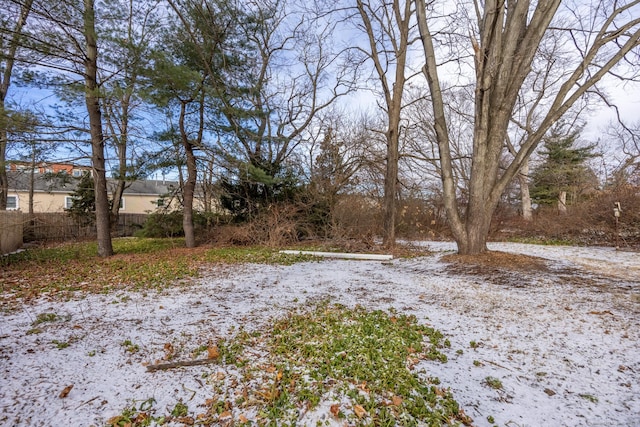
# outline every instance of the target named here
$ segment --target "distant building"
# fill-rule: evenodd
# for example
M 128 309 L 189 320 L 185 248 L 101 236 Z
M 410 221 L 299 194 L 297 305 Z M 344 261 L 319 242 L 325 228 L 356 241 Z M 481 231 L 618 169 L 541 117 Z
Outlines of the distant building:
M 66 173 L 74 177 L 80 178 L 85 173 L 91 172 L 92 168 L 87 166 L 81 166 L 69 163 L 55 163 L 39 162 L 34 168 L 30 162 L 12 161 L 9 165 L 8 170 L 12 172 L 22 171 L 23 172 L 28 172 L 33 168 L 36 174 L 51 174 Z
M 45 165 L 38 165 L 37 173 L 33 173 L 33 213 L 62 212 L 71 207 L 73 200 L 73 194 L 76 189 L 82 174 L 89 172 L 91 168 L 57 164 Z M 177 182 L 153 180 L 132 181 L 125 190 L 122 198 L 120 212 L 127 213 L 149 213 L 166 207 L 172 202 L 168 195 L 173 194 L 178 186 Z M 24 212 L 28 212 L 31 178 L 30 167 L 25 168 L 19 162 L 11 164 L 7 173 L 8 184 L 7 210 L 20 210 Z M 116 184 L 116 180 L 108 180 L 108 190 L 111 196 Z

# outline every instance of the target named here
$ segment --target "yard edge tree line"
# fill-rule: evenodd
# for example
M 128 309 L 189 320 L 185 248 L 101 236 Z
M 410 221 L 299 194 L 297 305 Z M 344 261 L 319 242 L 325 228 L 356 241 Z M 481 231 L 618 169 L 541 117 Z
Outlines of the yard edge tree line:
M 320 2 L 297 8 L 283 0 L 241 2 L 176 0 L 141 2 L 109 0 L 95 10 L 95 1 L 2 0 L 14 18 L 2 21 L 2 115 L 0 138 L 0 199 L 6 200 L 5 154 L 11 127 L 6 102 L 14 63 L 25 70 L 46 71 L 44 81 L 66 80 L 69 87 L 82 81 L 88 124 L 77 128 L 90 134 L 91 159 L 96 179 L 96 210 L 99 256 L 112 255 L 109 227 L 109 204 L 106 194 L 105 141 L 119 140 L 123 149 L 130 134 L 127 123 L 132 97 L 116 96 L 121 108 L 120 128 L 113 126 L 113 104 L 105 103 L 110 80 L 138 84 L 133 76 L 140 76 L 140 93 L 133 96 L 164 111 L 169 137 L 187 165 L 184 196 L 184 226 L 188 246 L 196 245 L 190 213 L 197 171 L 194 149 L 228 160 L 230 177 L 243 168 L 263 171 L 271 179 L 282 173 L 295 149 L 321 128 L 319 118 L 342 97 L 361 87 L 382 93 L 381 125 L 370 128 L 385 135 L 384 244 L 391 247 L 395 242 L 395 202 L 398 183 L 398 163 L 418 152 L 401 152 L 400 135 L 421 141 L 418 145 L 435 147 L 434 155 L 424 159 L 439 176 L 448 222 L 461 254 L 484 253 L 491 220 L 505 189 L 528 165 L 528 160 L 558 120 L 581 111 L 594 95 L 610 102 L 598 84 L 606 77 L 636 80 L 640 25 L 640 0 L 600 2 L 592 7 L 556 0 L 501 2 L 460 1 L 454 10 L 422 0 L 381 2 L 365 0 Z M 129 28 L 152 28 L 157 38 L 137 47 L 150 50 L 137 61 L 138 70 L 109 62 L 106 46 L 115 47 L 114 40 L 129 45 L 146 31 L 124 35 L 106 31 L 119 9 L 130 10 Z M 462 122 L 469 123 L 468 156 L 458 150 L 462 144 L 451 131 Z M 472 112 L 451 108 L 456 92 L 472 100 Z M 336 34 L 359 33 L 352 45 L 337 42 Z M 117 174 L 125 186 L 127 166 Z M 171 81 L 188 86 L 178 93 Z M 462 180 L 458 168 L 467 168 L 468 175 Z M 421 72 L 427 85 L 418 83 Z M 408 81 L 413 92 L 403 90 Z M 103 116 L 108 115 L 106 135 Z

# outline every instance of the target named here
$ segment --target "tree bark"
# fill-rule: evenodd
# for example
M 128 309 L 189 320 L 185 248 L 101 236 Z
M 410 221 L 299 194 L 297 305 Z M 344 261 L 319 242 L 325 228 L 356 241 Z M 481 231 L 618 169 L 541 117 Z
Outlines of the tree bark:
M 384 215 L 383 218 L 383 246 L 389 248 L 395 247 L 396 235 L 395 231 L 397 207 L 396 200 L 397 199 L 399 150 L 399 143 L 398 128 L 393 129 L 390 124 L 387 139 L 387 151 L 384 187 L 383 206 Z
M 104 149 L 104 142 L 97 75 L 98 53 L 95 25 L 95 19 L 94 0 L 84 0 L 84 14 L 83 18 L 86 47 L 86 55 L 84 63 L 85 69 L 85 98 L 86 106 L 89 117 L 92 153 L 92 164 L 95 189 L 95 198 L 98 257 L 108 257 L 113 255 L 109 202 L 108 198 Z
M 521 196 L 521 202 L 522 216 L 525 221 L 531 221 L 533 217 L 532 214 L 532 203 L 529 188 L 529 160 L 527 159 L 524 163 L 518 175 L 518 179 L 520 188 Z
M 179 126 L 182 145 L 185 150 L 187 173 L 187 178 L 184 184 L 183 193 L 183 228 L 185 235 L 185 247 L 192 248 L 196 246 L 193 218 L 193 203 L 195 190 L 197 179 L 197 166 L 193 146 L 189 140 L 185 126 L 186 108 L 186 101 L 182 101 L 179 120 Z
M 567 212 L 567 204 L 566 206 L 567 199 L 567 192 L 565 191 L 560 191 L 558 195 L 558 200 L 557 204 L 558 212 L 561 215 L 565 215 Z
M 121 201 L 124 191 L 127 186 L 127 150 L 129 142 L 128 134 L 129 124 L 129 112 L 131 94 L 128 91 L 123 97 L 121 101 L 122 105 L 122 121 L 119 127 L 119 135 L 113 135 L 116 147 L 118 159 L 118 177 L 113 194 L 113 198 L 111 208 L 111 215 L 114 225 L 118 223 L 119 212 L 121 207 Z M 112 134 L 115 128 L 111 126 L 112 130 Z

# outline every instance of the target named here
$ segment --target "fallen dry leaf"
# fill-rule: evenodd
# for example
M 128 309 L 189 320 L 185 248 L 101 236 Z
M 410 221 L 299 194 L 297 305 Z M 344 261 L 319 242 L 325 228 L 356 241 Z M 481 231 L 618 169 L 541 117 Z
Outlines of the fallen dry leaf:
M 164 346 L 165 355 L 164 359 L 167 360 L 171 359 L 173 357 L 174 353 L 174 348 L 172 344 L 170 343 L 165 343 Z
M 213 344 L 214 345 L 211 345 L 207 348 L 208 356 L 209 359 L 215 359 L 219 357 L 220 355 L 217 345 Z
M 466 426 L 472 426 L 473 424 L 473 419 L 467 415 L 465 413 L 463 409 L 460 409 L 458 415 L 458 419 Z
M 120 415 L 117 415 L 106 420 L 107 425 L 118 425 L 118 423 L 124 418 Z
M 398 406 L 400 406 L 402 404 L 403 400 L 401 397 L 397 396 L 394 395 L 392 399 L 393 405 Z
M 330 410 L 331 414 L 335 417 L 339 417 L 338 416 L 340 412 L 340 405 L 338 404 L 334 404 L 330 406 Z
M 230 411 L 223 411 L 219 416 L 220 419 L 226 418 L 230 418 L 232 415 Z
M 241 414 L 238 419 L 241 423 L 247 423 L 248 421 L 248 419 L 242 414 Z
M 354 405 L 354 412 L 358 418 L 363 418 L 367 413 L 365 409 L 360 405 Z
M 135 418 L 134 422 L 135 421 L 137 425 L 144 425 L 145 421 L 147 421 L 149 418 L 149 414 L 145 412 L 140 412 Z
M 66 398 L 74 386 L 73 384 L 64 388 L 59 395 L 59 398 Z

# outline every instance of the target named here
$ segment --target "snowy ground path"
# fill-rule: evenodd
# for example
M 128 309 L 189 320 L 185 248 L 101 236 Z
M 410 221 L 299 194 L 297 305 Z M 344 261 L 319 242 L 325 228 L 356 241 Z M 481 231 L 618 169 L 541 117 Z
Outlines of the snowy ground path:
M 143 363 L 162 359 L 167 342 L 187 355 L 198 347 L 225 337 L 235 328 L 257 329 L 298 305 L 326 299 L 349 306 L 362 305 L 371 309 L 398 309 L 441 331 L 452 344 L 446 351 L 448 363 L 421 362 L 423 368 L 439 378 L 478 426 L 487 426 L 491 416 L 499 426 L 640 426 L 640 254 L 601 248 L 550 247 L 520 244 L 490 244 L 490 249 L 546 258 L 549 272 L 471 275 L 452 270 L 439 260 L 442 254 L 455 249 L 452 243 L 425 242 L 435 254 L 414 259 L 399 259 L 388 262 L 327 260 L 284 266 L 255 265 L 212 267 L 192 286 L 145 294 L 133 292 L 81 296 L 71 301 L 55 301 L 44 298 L 8 313 L 0 313 L 0 426 L 101 425 L 132 403 L 154 398 L 158 408 L 170 408 L 181 399 L 194 411 L 211 396 L 213 386 L 201 373 L 218 369 L 215 364 L 148 373 Z M 315 412 L 300 420 L 300 425 L 315 425 L 318 420 L 333 422 L 329 414 Z M 499 378 L 504 388 L 498 391 L 485 385 L 485 377 Z M 55 313 L 57 321 L 35 324 L 42 313 Z M 65 399 L 58 396 L 69 384 L 74 386 Z

